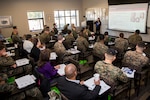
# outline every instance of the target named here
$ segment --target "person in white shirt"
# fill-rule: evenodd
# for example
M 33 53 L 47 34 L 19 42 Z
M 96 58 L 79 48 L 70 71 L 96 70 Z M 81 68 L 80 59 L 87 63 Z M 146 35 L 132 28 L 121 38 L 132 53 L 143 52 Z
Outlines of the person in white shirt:
M 30 53 L 32 48 L 33 48 L 33 43 L 31 42 L 32 40 L 32 35 L 31 34 L 27 34 L 26 37 L 26 39 L 23 44 L 23 49 L 25 50 L 29 53 Z

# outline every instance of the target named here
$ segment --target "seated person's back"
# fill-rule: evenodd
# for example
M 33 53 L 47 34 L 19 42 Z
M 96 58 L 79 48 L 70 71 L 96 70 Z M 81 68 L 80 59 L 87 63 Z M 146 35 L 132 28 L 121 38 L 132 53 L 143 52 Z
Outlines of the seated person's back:
M 73 43 L 75 40 L 75 38 L 74 38 L 72 33 L 70 29 L 68 32 L 68 34 L 65 38 L 65 41 L 63 42 L 65 47 L 67 48 L 65 49 L 71 49 L 69 48 L 73 47 Z
M 99 37 L 98 41 L 94 44 L 93 48 L 93 52 L 100 55 L 104 55 L 108 49 L 108 48 L 104 43 L 104 35 L 101 34 Z
M 126 39 L 124 39 L 124 35 L 125 34 L 121 33 L 119 34 L 119 38 L 116 38 L 115 41 L 115 47 L 119 49 L 120 51 L 121 52 L 125 52 L 123 51 L 127 50 L 128 44 L 128 40 Z
M 143 67 L 147 64 L 148 64 L 149 60 L 147 56 L 146 58 L 146 54 L 143 52 L 146 47 L 145 48 L 145 43 L 143 42 L 139 42 L 136 46 L 136 50 L 134 51 L 127 51 L 125 54 L 122 62 L 126 65 L 126 64 L 130 66 L 128 67 L 132 67 L 130 68 L 138 70 L 140 71 L 142 68 Z
M 65 95 L 69 100 L 95 100 L 98 95 L 98 94 L 100 90 L 100 85 L 99 87 L 100 82 L 99 80 L 94 82 L 96 83 L 95 84 L 96 86 L 93 91 L 88 90 L 88 88 L 82 85 L 84 83 L 79 81 L 80 80 L 76 80 L 77 72 L 76 66 L 72 64 L 68 64 L 65 69 L 65 76 L 61 77 L 60 76 L 57 80 L 57 86 L 61 93 Z
M 79 34 L 79 36 L 76 41 L 77 42 L 77 46 L 78 50 L 80 50 L 82 52 L 86 52 L 89 47 L 89 44 L 87 40 L 85 40 L 87 39 L 83 37 L 83 30 L 81 30 Z
M 52 66 L 49 60 L 50 58 L 50 50 L 48 49 L 44 49 L 46 50 L 42 50 L 40 54 L 40 57 L 38 63 L 38 71 L 44 75 L 46 77 L 44 78 L 50 79 L 50 82 L 57 74 L 57 70 L 59 67 L 60 66 L 55 66 L 55 69 L 54 66 Z
M 101 78 L 108 84 L 112 86 L 113 89 L 114 87 L 115 86 L 119 85 L 119 82 L 127 82 L 128 80 L 127 76 L 121 71 L 121 69 L 113 65 L 112 63 L 116 58 L 116 51 L 113 49 L 108 49 L 106 53 L 105 54 L 105 60 L 103 61 L 99 61 L 95 64 L 95 68 L 94 68 L 97 73 L 99 73 Z
M 13 83 L 9 84 L 11 83 L 7 83 L 7 79 L 8 79 L 7 75 L 3 73 L 0 73 L 0 93 L 7 93 L 6 97 L 2 96 L 4 97 L 0 99 L 8 98 L 6 99 L 11 100 L 24 100 L 26 96 L 31 98 L 31 96 L 33 100 L 33 98 L 37 100 L 42 100 L 43 98 L 43 97 L 40 91 L 37 87 L 33 87 L 29 89 L 24 90 L 26 91 L 20 92 L 12 95 L 10 94 L 14 92 L 15 93 L 17 89 L 15 88 L 17 88 L 16 84 Z

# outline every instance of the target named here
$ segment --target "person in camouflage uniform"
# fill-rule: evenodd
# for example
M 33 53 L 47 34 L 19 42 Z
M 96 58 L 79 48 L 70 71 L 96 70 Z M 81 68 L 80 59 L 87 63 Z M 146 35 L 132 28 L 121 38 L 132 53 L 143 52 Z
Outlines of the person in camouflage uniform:
M 94 44 L 93 49 L 93 53 L 95 53 L 99 55 L 103 56 L 104 59 L 104 55 L 108 49 L 108 48 L 104 43 L 104 35 L 102 33 L 100 36 L 99 34 L 99 38 L 98 41 Z
M 142 37 L 138 34 L 140 34 L 140 30 L 136 30 L 134 34 L 128 37 L 129 44 L 131 48 L 135 48 L 136 44 L 141 41 L 142 41 Z
M 57 38 L 58 40 L 54 45 L 54 51 L 55 51 L 57 55 L 59 60 L 62 60 L 63 58 L 63 61 L 68 61 L 70 57 L 71 53 L 67 52 L 67 51 L 63 44 L 64 38 L 61 34 L 60 35 L 59 34 Z
M 149 61 L 148 57 L 145 56 L 147 55 L 143 52 L 146 47 L 144 42 L 139 42 L 136 46 L 136 50 L 134 51 L 127 51 L 124 56 L 123 61 L 122 61 L 124 65 L 128 65 L 128 67 L 130 67 L 132 69 L 136 69 L 138 71 L 142 70 L 142 67 L 146 67 L 144 66 L 147 65 Z
M 41 34 L 39 38 L 40 38 L 41 43 L 47 44 L 47 42 L 48 44 L 51 38 L 49 27 L 46 27 L 43 34 Z
M 87 27 L 83 29 L 83 37 L 87 39 L 88 41 L 88 37 L 91 36 L 91 32 L 88 27 L 87 25 Z
M 22 39 L 20 37 L 18 33 L 17 27 L 15 26 L 14 25 L 13 30 L 11 37 L 14 44 L 18 44 L 22 43 Z
M 110 50 L 109 48 L 105 54 L 105 60 L 103 61 L 99 61 L 96 63 L 94 68 L 96 72 L 100 74 L 100 76 L 102 79 L 103 80 L 113 88 L 116 86 L 118 86 L 120 82 L 124 82 L 124 83 L 128 81 L 128 79 L 126 75 L 125 75 L 121 69 L 113 65 L 112 63 L 116 58 L 116 51 L 114 49 L 110 48 Z
M 124 39 L 124 35 L 125 34 L 121 33 L 119 34 L 119 38 L 116 38 L 115 41 L 115 47 L 119 49 L 121 53 L 122 52 L 123 52 L 127 50 L 128 46 L 128 40 L 126 39 Z
M 7 100 L 22 100 L 26 98 L 26 97 L 33 98 L 35 99 L 33 100 L 42 100 L 43 99 L 42 95 L 40 91 L 37 87 L 34 87 L 25 91 L 26 92 L 22 92 L 17 94 L 11 95 L 11 93 L 15 92 L 15 91 L 17 88 L 16 84 L 14 83 L 9 84 L 11 83 L 7 83 L 7 79 L 8 79 L 7 75 L 3 73 L 0 73 L 0 93 L 8 94 L 6 96 L 8 97 L 3 96 L 2 100 L 3 99 L 6 99 L 7 97 Z
M 74 38 L 72 33 L 70 29 L 68 32 L 68 34 L 69 35 L 65 36 L 65 41 L 63 42 L 65 47 L 67 48 L 65 49 L 71 49 L 69 48 L 73 47 L 73 43 L 75 40 L 75 38 Z
M 72 33 L 75 39 L 77 39 L 78 35 L 77 30 L 76 32 L 76 27 L 72 27 Z
M 80 31 L 79 36 L 76 41 L 77 42 L 77 46 L 78 50 L 80 50 L 82 52 L 86 52 L 88 50 L 89 46 L 89 44 L 87 40 L 85 40 L 87 39 L 83 37 L 83 33 L 84 35 L 83 30 L 81 30 L 81 33 Z
M 0 48 L 0 63 L 1 69 L 0 67 L 0 72 L 7 72 L 8 74 L 9 75 L 23 73 L 24 70 L 27 74 L 28 73 L 31 72 L 32 68 L 32 66 L 30 64 L 22 67 L 17 67 L 17 64 L 16 66 L 14 59 L 13 61 L 12 57 L 8 56 L 5 48 L 4 45 L 1 45 Z M 10 69 L 12 70 L 9 70 Z

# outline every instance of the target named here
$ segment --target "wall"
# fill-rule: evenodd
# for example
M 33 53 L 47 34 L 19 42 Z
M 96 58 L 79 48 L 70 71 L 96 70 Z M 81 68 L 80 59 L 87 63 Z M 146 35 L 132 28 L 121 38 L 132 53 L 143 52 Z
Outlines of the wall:
M 15 25 L 19 28 L 18 29 L 20 36 L 24 36 L 22 35 L 25 34 L 29 33 L 34 34 L 30 32 L 29 31 L 27 17 L 27 11 L 44 11 L 45 17 L 45 24 L 50 26 L 51 28 L 54 21 L 54 17 L 53 12 L 55 10 L 76 9 L 80 10 L 79 11 L 80 17 L 80 20 L 83 15 L 82 14 L 82 4 L 81 0 L 1 0 L 0 7 L 0 16 L 12 16 L 13 25 Z M 3 30 L 2 28 L 2 33 L 3 33 L 5 37 L 9 37 L 11 33 L 12 29 L 13 28 L 4 28 Z M 49 18 L 47 16 L 50 16 L 50 21 Z
M 96 7 L 102 8 L 106 8 L 107 10 L 105 11 L 107 11 L 106 15 L 108 16 L 108 1 L 106 0 L 83 0 L 82 2 L 83 6 L 82 4 L 83 10 L 83 12 L 85 12 L 87 8 L 98 8 Z M 120 31 L 115 31 L 107 30 L 108 20 L 102 20 L 102 22 L 101 33 L 105 33 L 103 32 L 108 31 L 110 35 L 117 36 L 119 36 Z M 149 34 L 140 34 L 142 37 L 144 41 L 146 41 L 150 42 L 150 29 L 148 29 L 147 32 Z M 127 38 L 132 34 L 134 33 L 124 32 L 123 33 L 125 34 L 125 38 Z

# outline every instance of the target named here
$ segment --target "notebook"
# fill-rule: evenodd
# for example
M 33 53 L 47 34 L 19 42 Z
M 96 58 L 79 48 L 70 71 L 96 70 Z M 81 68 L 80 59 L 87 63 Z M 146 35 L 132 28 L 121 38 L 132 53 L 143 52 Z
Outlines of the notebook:
M 25 76 L 15 79 L 15 81 L 19 89 L 21 89 L 26 87 L 36 82 L 35 81 L 33 78 L 33 76 L 29 75 L 25 75 Z

